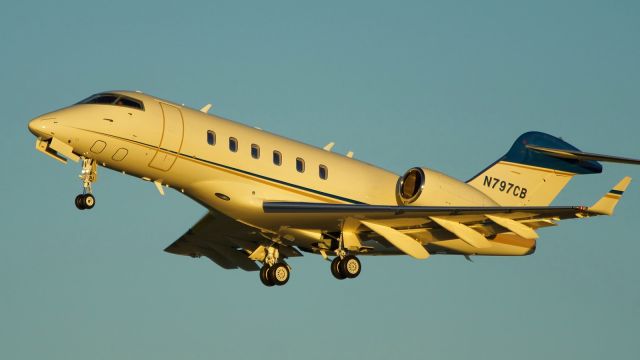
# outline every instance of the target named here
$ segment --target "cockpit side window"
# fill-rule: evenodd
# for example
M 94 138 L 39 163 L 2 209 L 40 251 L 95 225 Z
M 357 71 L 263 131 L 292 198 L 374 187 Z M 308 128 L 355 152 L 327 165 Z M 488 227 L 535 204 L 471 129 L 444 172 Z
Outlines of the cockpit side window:
M 130 107 L 135 108 L 140 110 L 144 110 L 143 109 L 142 103 L 136 100 L 129 98 L 121 96 L 116 102 L 116 105 Z
M 81 103 L 86 104 L 112 104 L 116 101 L 118 97 L 116 95 L 106 94 L 99 94 L 91 97 L 87 99 L 82 101 Z
M 138 109 L 144 111 L 144 107 L 142 102 L 138 100 L 122 95 L 113 94 L 97 94 L 79 102 L 78 104 L 97 104 L 112 105 L 128 107 Z

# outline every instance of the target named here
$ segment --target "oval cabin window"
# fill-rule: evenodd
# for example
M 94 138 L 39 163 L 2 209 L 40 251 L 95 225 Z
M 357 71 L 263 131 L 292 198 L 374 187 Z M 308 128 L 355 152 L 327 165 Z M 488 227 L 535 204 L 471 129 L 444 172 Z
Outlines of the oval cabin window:
M 231 137 L 230 139 L 229 137 L 229 147 L 230 151 L 235 152 L 239 151 L 238 150 L 238 140 L 235 138 Z
M 324 180 L 326 180 L 328 177 L 328 168 L 324 165 L 319 165 L 319 177 Z
M 303 173 L 305 170 L 305 163 L 303 159 L 301 158 L 297 158 L 296 161 L 296 170 L 301 173 Z
M 273 163 L 278 166 L 280 166 L 282 163 L 282 156 L 280 152 L 278 151 L 273 151 Z

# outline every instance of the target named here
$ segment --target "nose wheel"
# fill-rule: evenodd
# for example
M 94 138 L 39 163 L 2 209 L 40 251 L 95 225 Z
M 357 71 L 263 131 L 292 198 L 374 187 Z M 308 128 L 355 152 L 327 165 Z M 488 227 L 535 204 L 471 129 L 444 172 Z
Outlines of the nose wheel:
M 92 183 L 97 182 L 97 162 L 92 159 L 82 158 L 82 169 L 79 177 L 82 181 L 83 187 L 83 192 L 75 197 L 75 206 L 80 210 L 92 209 L 94 206 L 96 201 L 94 196 L 92 194 Z
M 91 209 L 94 207 L 95 203 L 95 197 L 91 194 L 81 194 L 77 196 L 76 195 L 75 202 L 76 207 L 80 210 Z

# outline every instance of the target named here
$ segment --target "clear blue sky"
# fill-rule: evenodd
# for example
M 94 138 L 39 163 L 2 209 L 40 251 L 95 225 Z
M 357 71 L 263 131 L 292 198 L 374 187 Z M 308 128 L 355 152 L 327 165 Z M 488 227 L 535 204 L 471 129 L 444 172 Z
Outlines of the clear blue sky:
M 555 202 L 561 205 L 590 204 L 625 174 L 636 178 L 614 216 L 566 222 L 557 228 L 543 229 L 536 255 L 519 258 L 477 258 L 472 264 L 459 257 L 435 256 L 424 262 L 404 257 L 363 259 L 363 272 L 357 280 L 339 282 L 331 277 L 328 264 L 315 255 L 293 260 L 292 280 L 283 288 L 264 288 L 254 273 L 222 270 L 207 260 L 174 256 L 161 251 L 200 218 L 205 209 L 173 191 L 162 199 L 150 183 L 105 170 L 95 188 L 98 204 L 93 211 L 78 212 L 72 202 L 80 189 L 78 164 L 62 165 L 36 152 L 26 123 L 35 116 L 72 103 L 100 90 L 137 89 L 197 108 L 212 101 L 215 113 L 319 146 L 335 140 L 337 152 L 355 151 L 356 157 L 400 173 L 412 166 L 424 165 L 466 179 L 503 154 L 522 131 L 538 130 L 561 136 L 582 150 L 640 158 L 640 4 L 636 1 L 381 1 L 198 1 L 6 2 L 0 13 L 0 91 L 3 114 L 0 274 L 0 358 L 5 359 L 353 359 L 444 359 L 639 358 L 640 296 L 638 217 L 640 210 L 640 168 L 607 163 L 604 174 L 576 178 Z

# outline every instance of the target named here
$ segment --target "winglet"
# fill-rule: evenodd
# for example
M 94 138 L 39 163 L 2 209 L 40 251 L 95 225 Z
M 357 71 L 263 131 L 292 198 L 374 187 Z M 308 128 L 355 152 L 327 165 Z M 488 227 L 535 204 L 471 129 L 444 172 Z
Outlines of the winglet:
M 598 201 L 592 206 L 587 209 L 591 212 L 602 215 L 612 215 L 615 207 L 626 189 L 631 181 L 631 177 L 625 177 L 606 194 Z

